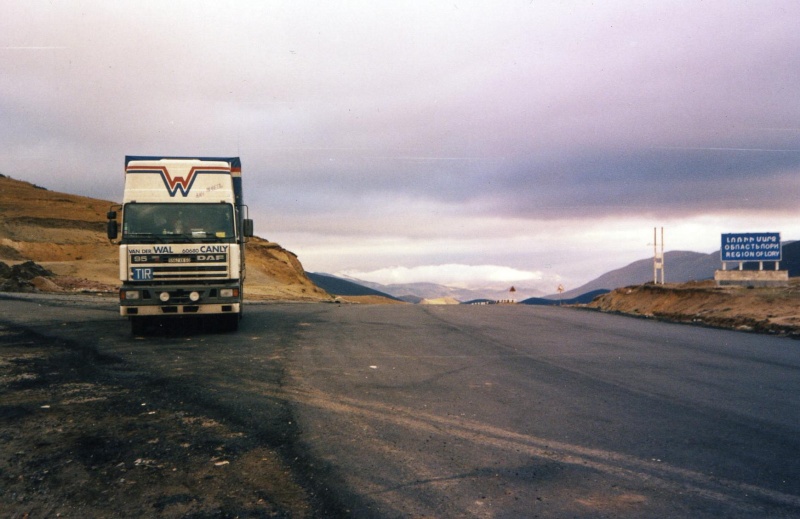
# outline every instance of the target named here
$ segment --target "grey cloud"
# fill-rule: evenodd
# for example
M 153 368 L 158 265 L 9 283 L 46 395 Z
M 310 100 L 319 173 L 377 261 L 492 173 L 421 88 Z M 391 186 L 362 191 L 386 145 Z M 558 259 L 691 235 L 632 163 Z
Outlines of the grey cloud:
M 287 225 L 306 233 L 383 234 L 418 237 L 443 236 L 462 218 L 543 220 L 610 216 L 674 217 L 733 211 L 785 212 L 795 208 L 800 157 L 799 4 L 793 1 L 739 2 L 605 2 L 461 2 L 457 4 L 405 2 L 227 2 L 30 2 L 11 4 L 0 23 L 0 136 L 4 144 L 2 172 L 53 188 L 111 198 L 120 196 L 124 154 L 168 154 L 242 155 L 249 204 L 267 218 L 293 217 Z M 479 230 L 485 235 L 505 233 L 509 225 Z

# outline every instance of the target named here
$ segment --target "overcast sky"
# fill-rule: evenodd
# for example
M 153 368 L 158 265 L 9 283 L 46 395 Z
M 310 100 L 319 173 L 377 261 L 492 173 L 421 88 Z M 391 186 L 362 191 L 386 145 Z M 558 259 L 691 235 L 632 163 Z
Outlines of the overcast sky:
M 553 293 L 560 282 L 569 290 L 610 270 L 653 254 L 653 227 L 665 227 L 666 250 L 719 250 L 721 232 L 778 231 L 784 239 L 800 239 L 800 1 L 488 1 L 217 2 L 0 0 L 0 172 L 47 188 L 119 201 L 122 194 L 124 155 L 241 155 L 246 199 L 258 234 L 297 253 L 306 270 L 349 275 L 379 282 L 435 281 L 453 284 L 514 283 Z

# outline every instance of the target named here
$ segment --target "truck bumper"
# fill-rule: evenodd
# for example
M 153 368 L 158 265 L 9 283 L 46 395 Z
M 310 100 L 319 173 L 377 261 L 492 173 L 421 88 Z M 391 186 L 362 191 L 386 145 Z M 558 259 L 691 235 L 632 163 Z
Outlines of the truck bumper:
M 235 314 L 240 312 L 240 303 L 231 303 L 227 304 L 177 304 L 173 305 L 167 304 L 162 305 L 120 306 L 120 316 L 158 316 L 181 315 L 226 314 Z
M 158 286 L 124 285 L 120 290 L 120 315 L 125 317 L 142 316 L 199 315 L 222 314 L 238 314 L 241 310 L 241 287 L 237 285 L 191 286 L 170 286 L 162 285 Z

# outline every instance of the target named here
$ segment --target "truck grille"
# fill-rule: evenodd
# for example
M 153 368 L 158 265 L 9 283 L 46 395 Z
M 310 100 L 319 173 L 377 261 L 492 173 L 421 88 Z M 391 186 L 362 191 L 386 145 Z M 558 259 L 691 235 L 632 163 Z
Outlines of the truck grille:
M 155 266 L 152 267 L 154 281 L 184 280 L 187 279 L 227 279 L 227 265 L 216 265 L 178 264 L 169 264 L 171 265 Z

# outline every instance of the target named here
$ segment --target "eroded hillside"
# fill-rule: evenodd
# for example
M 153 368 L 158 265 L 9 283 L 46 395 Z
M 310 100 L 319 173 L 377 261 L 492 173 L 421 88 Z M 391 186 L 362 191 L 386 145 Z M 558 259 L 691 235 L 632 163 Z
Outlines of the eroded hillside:
M 119 283 L 118 258 L 118 246 L 107 239 L 105 232 L 106 213 L 114 202 L 50 191 L 29 183 L 0 176 L 0 261 L 13 264 L 31 260 L 55 274 L 53 280 L 57 287 L 67 290 L 91 289 L 113 291 Z M 329 300 L 330 296 L 310 281 L 296 256 L 279 245 L 256 237 L 247 244 L 247 278 L 245 290 L 248 297 L 264 299 L 302 300 Z

